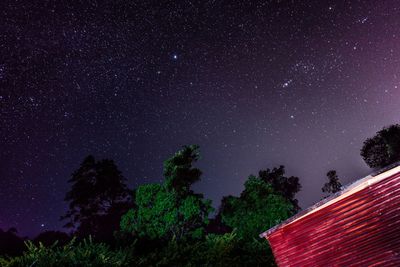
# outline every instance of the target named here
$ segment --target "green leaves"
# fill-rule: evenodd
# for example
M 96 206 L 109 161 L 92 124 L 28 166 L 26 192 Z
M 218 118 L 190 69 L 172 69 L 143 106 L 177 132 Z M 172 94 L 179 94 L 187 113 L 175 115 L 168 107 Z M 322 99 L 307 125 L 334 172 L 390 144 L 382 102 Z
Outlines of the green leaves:
M 204 234 L 204 228 L 208 222 L 208 216 L 212 209 L 210 200 L 204 200 L 202 195 L 193 193 L 190 188 L 192 184 L 200 179 L 201 172 L 198 168 L 193 168 L 193 164 L 199 157 L 198 146 L 193 145 L 191 146 L 186 146 L 172 157 L 164 162 L 164 172 L 165 180 L 163 184 L 150 184 L 139 186 L 136 191 L 135 203 L 136 208 L 130 211 L 122 217 L 120 226 L 122 231 L 131 233 L 135 236 L 142 238 L 157 239 L 163 239 L 165 240 L 173 238 L 179 239 L 188 238 L 201 238 Z
M 164 162 L 164 171 L 165 183 L 166 187 L 170 190 L 174 189 L 177 193 L 186 193 L 190 188 L 192 184 L 200 180 L 202 172 L 198 169 L 191 166 L 199 159 L 199 145 L 191 145 L 189 146 L 184 146 L 182 150 L 178 151 L 173 157 L 169 159 Z
M 182 214 L 184 220 L 187 221 L 197 217 L 197 216 L 201 216 L 201 212 L 200 205 L 202 204 L 200 199 L 192 195 L 193 196 L 189 196 L 182 200 L 182 202 L 179 208 L 179 213 Z
M 170 191 L 165 187 L 157 184 L 142 185 L 137 189 L 135 201 L 137 208 L 131 210 L 121 218 L 121 231 L 129 232 L 137 236 L 153 239 L 159 238 L 164 239 L 175 237 L 180 238 L 189 235 L 191 231 L 198 231 L 193 236 L 198 236 L 199 231 L 197 228 L 201 228 L 205 226 L 207 216 L 212 209 L 210 201 L 205 201 L 200 197 L 193 194 L 183 197 L 174 190 Z
M 199 157 L 198 146 L 186 146 L 172 157 L 164 162 L 164 182 L 160 184 L 148 184 L 139 186 L 133 193 L 134 205 L 119 220 L 121 231 L 116 233 L 117 242 L 113 250 L 103 243 L 94 243 L 91 238 L 78 243 L 74 240 L 62 247 L 54 245 L 49 247 L 27 243 L 28 251 L 22 256 L 11 259 L 0 258 L 0 266 L 10 267 L 15 266 L 205 266 L 274 266 L 273 257 L 266 241 L 258 238 L 259 233 L 277 224 L 293 214 L 297 202 L 293 197 L 301 188 L 297 177 L 284 177 L 285 171 L 283 166 L 270 170 L 260 171 L 258 177 L 250 176 L 244 184 L 245 188 L 239 197 L 229 196 L 223 198 L 220 212 L 211 227 L 206 228 L 209 222 L 209 215 L 213 210 L 210 200 L 204 199 L 203 195 L 194 193 L 190 187 L 201 178 L 201 171 L 193 166 Z M 95 212 L 102 202 L 115 204 L 125 187 L 108 187 L 109 177 L 119 177 L 111 161 L 103 161 L 99 167 L 93 157 L 88 157 L 74 174 L 71 180 L 73 188 L 67 195 L 71 208 L 68 214 L 73 223 L 84 222 L 85 215 L 95 224 L 83 224 L 88 227 L 95 225 L 103 218 Z M 126 249 L 117 249 L 123 244 Z M 232 229 L 232 233 L 225 233 Z M 84 190 L 95 190 L 89 192 Z M 109 226 L 108 222 L 104 225 Z
M 56 246 L 56 244 L 46 247 L 41 244 L 35 245 L 30 241 L 26 241 L 27 250 L 22 256 L 11 258 L 0 258 L 0 266 L 9 267 L 24 267 L 28 266 L 43 267 L 56 267 L 60 266 L 71 267 L 75 267 L 82 266 L 86 267 L 127 266 L 132 266 L 133 259 L 130 249 L 128 248 L 124 250 L 111 250 L 105 243 L 94 243 L 91 238 L 90 238 L 78 243 L 74 238 L 69 243 L 61 247 Z
M 239 238 L 247 240 L 255 238 L 258 238 L 259 233 L 273 226 L 292 215 L 293 205 L 280 194 L 274 191 L 272 185 L 254 176 L 250 176 L 245 183 L 245 188 L 239 197 L 234 197 L 232 196 L 225 198 L 223 207 L 222 208 L 222 221 L 227 225 L 235 229 Z

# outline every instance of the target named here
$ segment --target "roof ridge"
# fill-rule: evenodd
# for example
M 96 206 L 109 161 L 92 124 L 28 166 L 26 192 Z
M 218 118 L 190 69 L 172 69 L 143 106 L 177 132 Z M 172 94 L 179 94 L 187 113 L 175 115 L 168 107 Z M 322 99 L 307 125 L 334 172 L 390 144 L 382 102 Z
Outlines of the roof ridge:
M 400 171 L 400 160 L 383 168 L 373 172 L 372 173 L 346 185 L 341 187 L 343 188 L 340 191 L 325 198 L 317 202 L 311 206 L 306 209 L 301 211 L 275 226 L 260 234 L 259 237 L 261 238 L 265 238 L 279 229 L 300 219 L 312 213 L 318 209 L 325 205 L 328 206 L 336 202 L 335 199 L 339 200 L 340 196 L 346 197 L 345 194 L 350 192 L 350 191 L 355 189 L 359 186 L 361 186 L 365 183 L 369 185 L 376 183 L 379 179 L 371 183 L 369 181 L 373 178 L 390 171 L 396 169 L 396 167 L 399 167 L 399 173 Z M 389 176 L 380 178 L 383 179 L 389 177 Z M 358 191 L 363 189 L 361 187 Z

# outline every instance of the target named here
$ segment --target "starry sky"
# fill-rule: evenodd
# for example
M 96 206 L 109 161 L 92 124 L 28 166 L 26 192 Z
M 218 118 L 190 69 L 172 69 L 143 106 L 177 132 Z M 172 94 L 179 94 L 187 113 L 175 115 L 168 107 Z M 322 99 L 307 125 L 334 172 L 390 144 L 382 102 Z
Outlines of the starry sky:
M 299 176 L 303 189 L 297 196 L 303 209 L 322 198 L 321 189 L 329 169 L 336 169 L 344 185 L 370 173 L 359 154 L 362 142 L 384 126 L 399 122 L 400 90 L 400 8 L 398 1 L 328 1 L 322 0 L 293 1 L 275 0 L 265 1 L 181 0 L 177 1 L 111 0 L 54 1 L 2 0 L 0 4 L 0 228 L 16 227 L 22 235 L 36 235 L 39 231 L 61 229 L 59 218 L 68 206 L 63 201 L 71 174 L 89 153 L 98 159 L 113 158 L 131 186 L 162 181 L 162 162 L 185 144 L 200 144 L 202 157 L 198 165 L 204 172 L 202 181 L 195 185 L 195 190 L 204 193 L 218 208 L 220 197 L 230 194 L 239 194 L 248 175 L 263 169 L 285 164 L 288 175 Z

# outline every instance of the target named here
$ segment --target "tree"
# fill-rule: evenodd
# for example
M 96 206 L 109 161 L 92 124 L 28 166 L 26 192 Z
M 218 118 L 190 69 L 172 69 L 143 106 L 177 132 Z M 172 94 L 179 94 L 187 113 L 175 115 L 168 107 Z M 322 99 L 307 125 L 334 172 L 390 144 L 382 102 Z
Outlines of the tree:
M 342 185 L 339 180 L 339 179 L 335 170 L 331 170 L 327 173 L 328 181 L 328 182 L 324 184 L 324 185 L 322 188 L 322 192 L 330 194 L 333 194 L 340 191 L 342 186 Z
M 62 246 L 66 244 L 70 241 L 72 237 L 66 233 L 65 232 L 57 231 L 45 231 L 36 236 L 33 241 L 36 245 L 41 243 L 45 246 L 51 246 L 55 244 L 58 246 Z
M 293 215 L 296 211 L 291 200 L 284 196 L 282 192 L 278 192 L 273 186 L 271 181 L 275 181 L 284 174 L 283 167 L 272 171 L 268 170 L 263 174 L 268 174 L 262 178 L 251 175 L 245 183 L 245 188 L 242 192 L 239 197 L 231 196 L 227 196 L 222 199 L 221 205 L 219 213 L 222 219 L 222 223 L 231 228 L 237 237 L 238 245 L 237 252 L 231 256 L 236 256 L 235 262 L 238 263 L 233 266 L 275 266 L 272 253 L 265 241 L 259 240 L 259 234 L 264 231 L 278 224 L 289 217 Z M 270 179 L 265 179 L 267 175 Z M 275 175 L 275 179 L 271 178 Z
M 223 198 L 220 210 L 222 217 L 222 221 L 227 225 L 235 230 L 239 238 L 249 240 L 256 238 L 263 231 L 274 226 L 294 214 L 293 204 L 280 193 L 276 191 L 272 185 L 261 178 L 251 175 L 245 183 L 245 188 L 239 197 L 231 196 L 227 196 Z
M 400 160 L 400 125 L 396 124 L 384 128 L 378 132 L 377 132 L 375 136 L 371 138 L 369 138 L 365 141 L 361 150 L 361 155 L 364 160 L 369 167 L 374 168 L 382 168 Z
M 165 179 L 162 184 L 150 184 L 139 186 L 135 193 L 135 203 L 136 207 L 128 211 L 121 219 L 121 231 L 128 232 L 140 238 L 157 239 L 162 239 L 166 240 L 174 238 L 178 240 L 186 238 L 198 238 L 203 236 L 205 227 L 208 223 L 208 216 L 212 209 L 210 200 L 205 200 L 202 194 L 195 194 L 191 189 L 192 184 L 200 180 L 201 171 L 193 166 L 199 157 L 198 146 L 193 145 L 191 146 L 186 146 L 172 157 L 164 162 L 164 175 Z
M 1 228 L 0 231 L 0 255 L 3 255 L 14 256 L 22 254 L 25 249 L 24 240 L 24 239 L 18 236 L 16 228 L 11 228 L 4 232 Z
M 274 190 L 282 195 L 286 200 L 290 201 L 293 206 L 294 212 L 298 212 L 300 209 L 297 198 L 296 200 L 294 195 L 301 190 L 301 185 L 299 182 L 299 178 L 294 176 L 286 177 L 285 174 L 285 167 L 281 165 L 279 168 L 274 167 L 272 170 L 268 169 L 259 171 L 259 178 L 263 181 L 271 185 Z
M 130 204 L 131 196 L 131 192 L 127 187 L 125 183 L 125 179 L 112 160 L 105 159 L 97 162 L 93 156 L 89 156 L 84 159 L 79 169 L 74 172 L 71 179 L 68 182 L 72 184 L 71 190 L 66 194 L 65 201 L 69 201 L 69 209 L 66 214 L 61 218 L 69 220 L 65 227 L 74 229 L 76 235 L 81 236 L 91 235 L 96 238 L 105 239 L 111 238 L 113 231 L 118 229 L 119 220 L 121 215 L 126 212 Z
M 37 245 L 29 239 L 25 243 L 26 249 L 22 255 L 13 258 L 0 256 L 0 266 L 5 267 L 53 267 L 57 266 L 68 267 L 74 267 L 78 266 L 83 267 L 110 267 L 124 267 L 137 266 L 133 261 L 133 252 L 128 248 L 113 248 L 104 243 L 95 242 L 91 237 L 80 241 L 74 238 L 66 244 L 61 246 L 57 245 L 46 246 L 42 244 Z
M 190 193 L 190 188 L 195 182 L 199 181 L 202 174 L 201 170 L 192 167 L 193 163 L 194 163 L 200 158 L 199 151 L 199 145 L 192 145 L 190 146 L 184 146 L 182 150 L 178 151 L 174 156 L 164 162 L 164 169 L 165 185 L 169 191 L 174 190 L 178 193 L 184 195 Z

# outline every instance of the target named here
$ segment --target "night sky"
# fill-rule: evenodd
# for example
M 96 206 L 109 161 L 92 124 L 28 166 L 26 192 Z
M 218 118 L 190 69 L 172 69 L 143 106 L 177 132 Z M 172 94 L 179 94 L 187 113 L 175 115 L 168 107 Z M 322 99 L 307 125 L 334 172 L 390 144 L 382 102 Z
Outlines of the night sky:
M 399 122 L 400 86 L 400 3 L 396 1 L 223 1 L 215 0 L 143 1 L 109 0 L 55 1 L 1 0 L 0 5 L 0 228 L 16 227 L 20 234 L 33 235 L 45 230 L 61 229 L 59 218 L 65 211 L 64 195 L 69 188 L 67 181 L 86 155 L 92 154 L 98 159 L 113 158 L 131 186 L 162 181 L 162 162 L 185 144 L 200 144 L 202 158 L 198 165 L 204 172 L 202 180 L 194 189 L 204 193 L 218 208 L 220 197 L 230 194 L 239 194 L 248 175 L 263 169 L 285 164 L 288 175 L 299 176 L 303 189 L 297 196 L 303 209 L 322 198 L 321 189 L 329 169 L 336 169 L 344 185 L 371 172 L 359 155 L 362 142 L 384 126 Z

